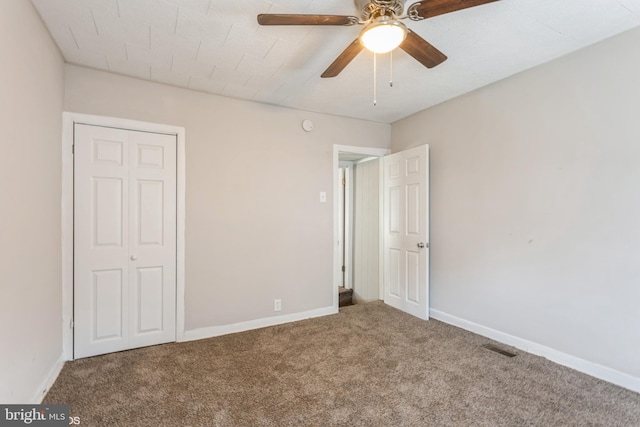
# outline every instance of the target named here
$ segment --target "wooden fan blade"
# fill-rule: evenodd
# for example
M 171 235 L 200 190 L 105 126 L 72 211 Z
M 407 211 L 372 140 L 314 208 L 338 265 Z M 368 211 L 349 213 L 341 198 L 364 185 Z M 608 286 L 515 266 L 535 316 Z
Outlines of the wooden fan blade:
M 407 36 L 399 47 L 410 55 L 426 67 L 428 68 L 432 68 L 440 64 L 446 60 L 447 56 L 445 55 L 410 29 L 407 29 Z
M 327 69 L 321 76 L 323 78 L 335 77 L 362 51 L 363 47 L 358 38 L 357 38 L 345 49 Z
M 357 24 L 359 22 L 358 18 L 351 16 L 327 15 L 315 15 L 293 14 L 259 14 L 257 18 L 260 25 L 337 25 L 348 26 Z
M 493 2 L 499 0 L 423 0 L 413 4 L 408 8 L 407 13 L 410 19 L 415 20 L 425 19 L 444 14 L 449 13 L 468 8 Z

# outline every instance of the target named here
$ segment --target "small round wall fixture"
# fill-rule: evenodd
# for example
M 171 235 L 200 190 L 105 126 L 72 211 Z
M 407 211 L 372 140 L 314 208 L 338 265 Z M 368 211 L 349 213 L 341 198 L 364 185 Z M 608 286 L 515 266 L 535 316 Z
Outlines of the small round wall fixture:
M 302 122 L 302 127 L 306 132 L 310 132 L 313 130 L 313 126 L 314 126 L 312 121 L 308 119 L 307 119 Z

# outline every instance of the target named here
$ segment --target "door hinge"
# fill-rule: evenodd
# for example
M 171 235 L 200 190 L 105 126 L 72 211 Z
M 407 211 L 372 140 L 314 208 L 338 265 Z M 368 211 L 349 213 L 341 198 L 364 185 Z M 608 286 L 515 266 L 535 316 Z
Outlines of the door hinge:
M 71 318 L 69 326 L 71 330 L 72 329 L 74 328 L 74 320 L 72 319 Z
M 75 144 L 72 144 L 72 155 L 75 154 Z
M 342 272 L 345 272 L 346 271 L 345 266 L 342 266 Z
M 342 185 L 345 186 L 346 184 L 346 179 L 343 178 L 342 181 Z

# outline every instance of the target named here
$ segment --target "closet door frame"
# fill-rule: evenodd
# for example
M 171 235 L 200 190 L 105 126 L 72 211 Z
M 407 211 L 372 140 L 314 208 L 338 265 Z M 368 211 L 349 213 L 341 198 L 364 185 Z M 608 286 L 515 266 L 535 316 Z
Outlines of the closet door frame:
M 177 289 L 176 300 L 176 341 L 183 341 L 185 329 L 184 320 L 185 316 L 184 303 L 185 279 L 185 164 L 185 129 L 181 127 L 126 119 L 67 112 L 63 112 L 62 161 L 62 258 L 63 360 L 73 360 L 73 244 L 74 240 L 73 227 L 74 222 L 73 211 L 73 199 L 74 195 L 73 180 L 74 163 L 73 158 L 74 128 L 75 124 L 83 124 L 165 134 L 175 135 L 177 144 L 177 208 L 176 285 Z

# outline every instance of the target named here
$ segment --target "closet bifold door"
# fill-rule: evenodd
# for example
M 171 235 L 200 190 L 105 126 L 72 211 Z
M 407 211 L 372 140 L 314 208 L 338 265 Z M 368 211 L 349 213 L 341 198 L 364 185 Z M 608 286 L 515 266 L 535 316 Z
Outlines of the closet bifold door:
M 88 125 L 76 124 L 74 140 L 74 359 L 167 342 L 175 341 L 176 255 L 176 136 Z

